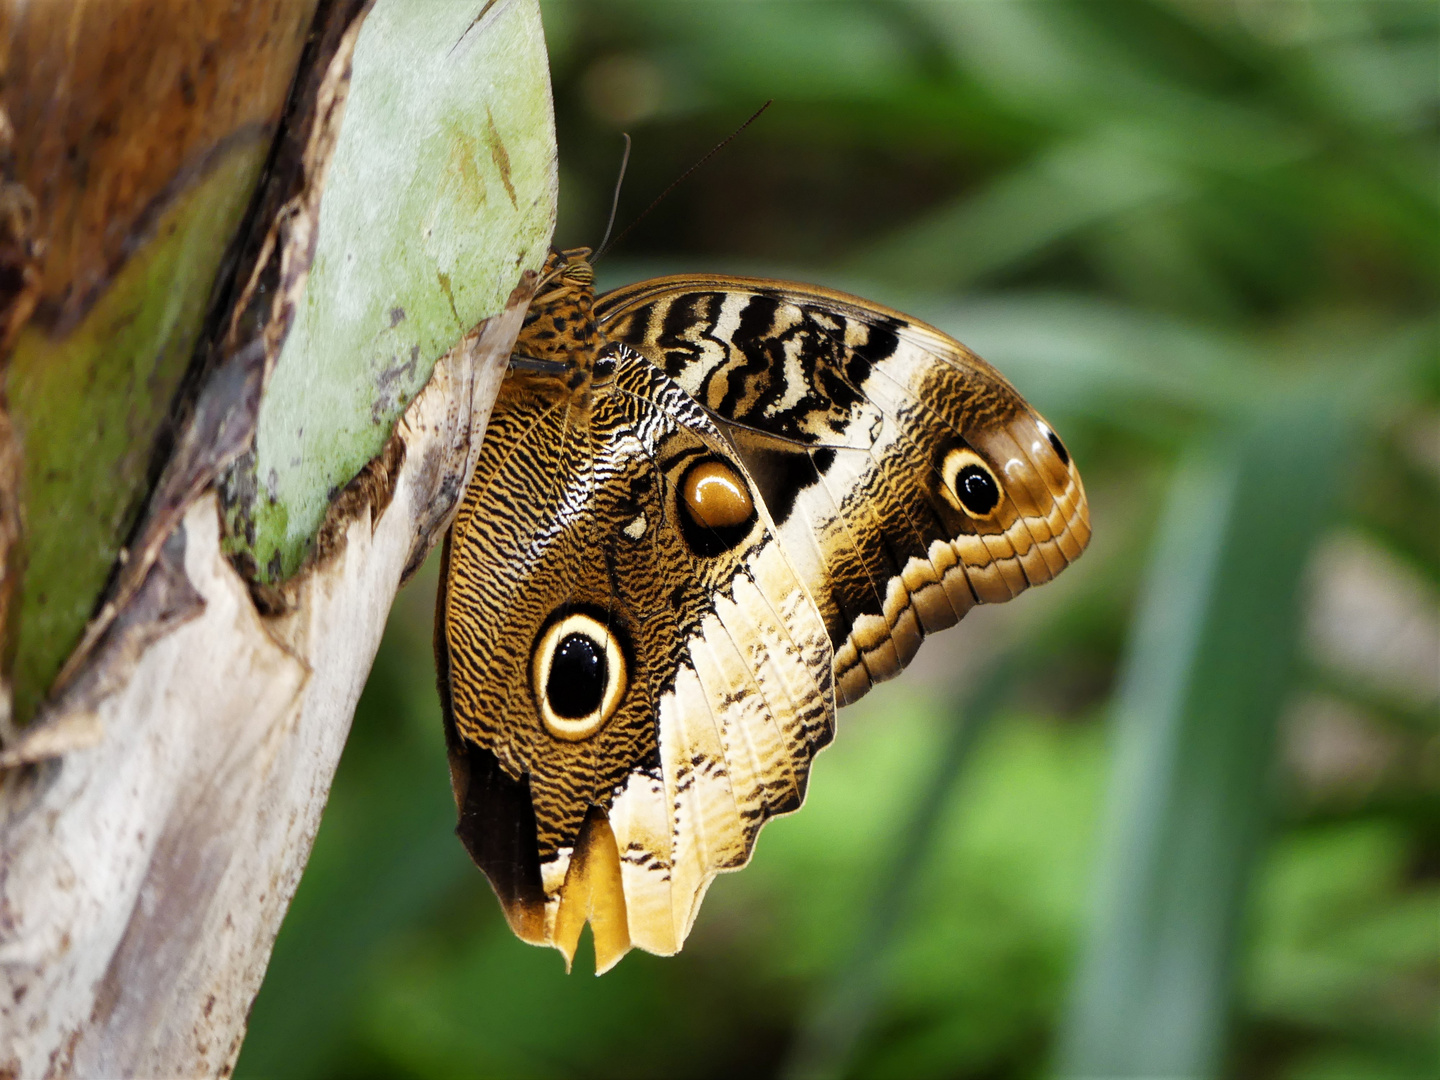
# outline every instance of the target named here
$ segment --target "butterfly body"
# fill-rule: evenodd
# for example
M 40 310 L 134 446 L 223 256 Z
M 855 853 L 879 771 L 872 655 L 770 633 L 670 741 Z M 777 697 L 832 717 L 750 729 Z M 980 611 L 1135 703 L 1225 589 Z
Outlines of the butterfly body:
M 812 758 L 834 735 L 834 710 L 909 663 L 925 635 L 953 624 L 975 603 L 1000 601 L 1051 577 L 1083 550 L 1089 531 L 1082 486 L 1062 443 L 999 375 L 951 339 L 902 315 L 826 289 L 739 278 L 663 277 L 594 298 L 585 250 L 552 256 L 447 544 L 436 640 L 462 837 L 493 883 L 519 936 L 572 954 L 583 923 L 591 922 L 602 971 L 633 945 L 664 954 L 680 948 L 712 876 L 746 862 L 763 821 L 801 805 Z

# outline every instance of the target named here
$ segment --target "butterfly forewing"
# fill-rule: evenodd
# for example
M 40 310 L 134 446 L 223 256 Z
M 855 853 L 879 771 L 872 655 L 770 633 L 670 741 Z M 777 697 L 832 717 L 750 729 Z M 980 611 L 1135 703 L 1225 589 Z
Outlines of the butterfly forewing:
M 977 602 L 998 602 L 1051 577 L 1082 551 L 1090 531 L 1079 477 L 1061 442 L 1002 376 L 959 343 L 925 324 L 843 293 L 793 283 L 733 277 L 678 276 L 639 283 L 599 297 L 595 310 L 602 334 L 638 349 L 709 410 L 754 474 L 782 538 L 825 618 L 835 653 L 837 690 L 842 704 L 862 695 L 873 682 L 895 675 L 913 656 L 925 634 L 951 625 Z

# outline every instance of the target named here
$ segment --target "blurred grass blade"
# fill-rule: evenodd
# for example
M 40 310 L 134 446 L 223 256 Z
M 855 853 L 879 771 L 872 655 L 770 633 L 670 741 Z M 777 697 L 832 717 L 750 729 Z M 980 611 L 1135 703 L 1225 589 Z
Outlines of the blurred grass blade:
M 1130 647 L 1118 701 L 1117 735 L 1107 834 L 1097 880 L 1103 884 L 1061 1043 L 1060 1074 L 1067 1077 L 1130 1076 L 1203 1077 L 1216 1075 L 1222 1060 L 1239 931 L 1249 879 L 1267 816 L 1276 718 L 1289 683 L 1296 643 L 1298 599 L 1308 554 L 1328 516 L 1345 429 L 1336 394 L 1325 400 L 1274 400 L 1188 456 L 1174 481 Z
M 882 995 L 891 948 L 935 844 L 942 817 L 968 760 L 1013 682 L 1016 665 L 1013 652 L 994 660 L 966 701 L 961 702 L 942 746 L 928 784 L 919 791 L 894 845 L 894 853 L 848 960 L 800 1027 L 780 1075 L 787 1080 L 826 1080 L 846 1075 L 866 1035 Z
M 1091 139 L 1062 145 L 1000 180 L 979 196 L 966 196 L 912 224 L 852 259 L 851 270 L 915 286 L 958 288 L 1014 267 L 1076 231 L 1142 206 L 1184 197 L 1193 187 L 1184 174 L 1164 164 L 1146 159 L 1126 136 L 1105 130 Z

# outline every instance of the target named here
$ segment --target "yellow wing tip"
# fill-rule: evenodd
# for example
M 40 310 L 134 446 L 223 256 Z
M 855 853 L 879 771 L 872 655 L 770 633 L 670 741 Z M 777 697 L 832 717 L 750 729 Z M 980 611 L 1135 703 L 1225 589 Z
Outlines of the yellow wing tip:
M 601 808 L 592 807 L 582 826 L 559 897 L 559 902 L 549 943 L 563 954 L 569 972 L 583 927 L 589 922 L 594 944 L 597 976 L 609 970 L 632 948 L 628 927 L 628 918 L 617 843 L 607 817 Z

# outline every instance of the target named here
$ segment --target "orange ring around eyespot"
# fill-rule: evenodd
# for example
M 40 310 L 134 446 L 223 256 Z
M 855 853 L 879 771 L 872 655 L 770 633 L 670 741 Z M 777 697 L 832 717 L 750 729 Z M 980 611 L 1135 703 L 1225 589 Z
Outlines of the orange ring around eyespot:
M 587 613 L 572 612 L 548 627 L 537 644 L 532 661 L 532 686 L 543 726 L 555 738 L 568 742 L 584 741 L 602 729 L 614 714 L 628 686 L 628 674 L 624 655 L 612 631 Z M 573 632 L 589 638 L 604 653 L 608 679 L 597 708 L 585 716 L 572 718 L 562 717 L 551 707 L 547 691 L 552 660 L 559 644 Z

